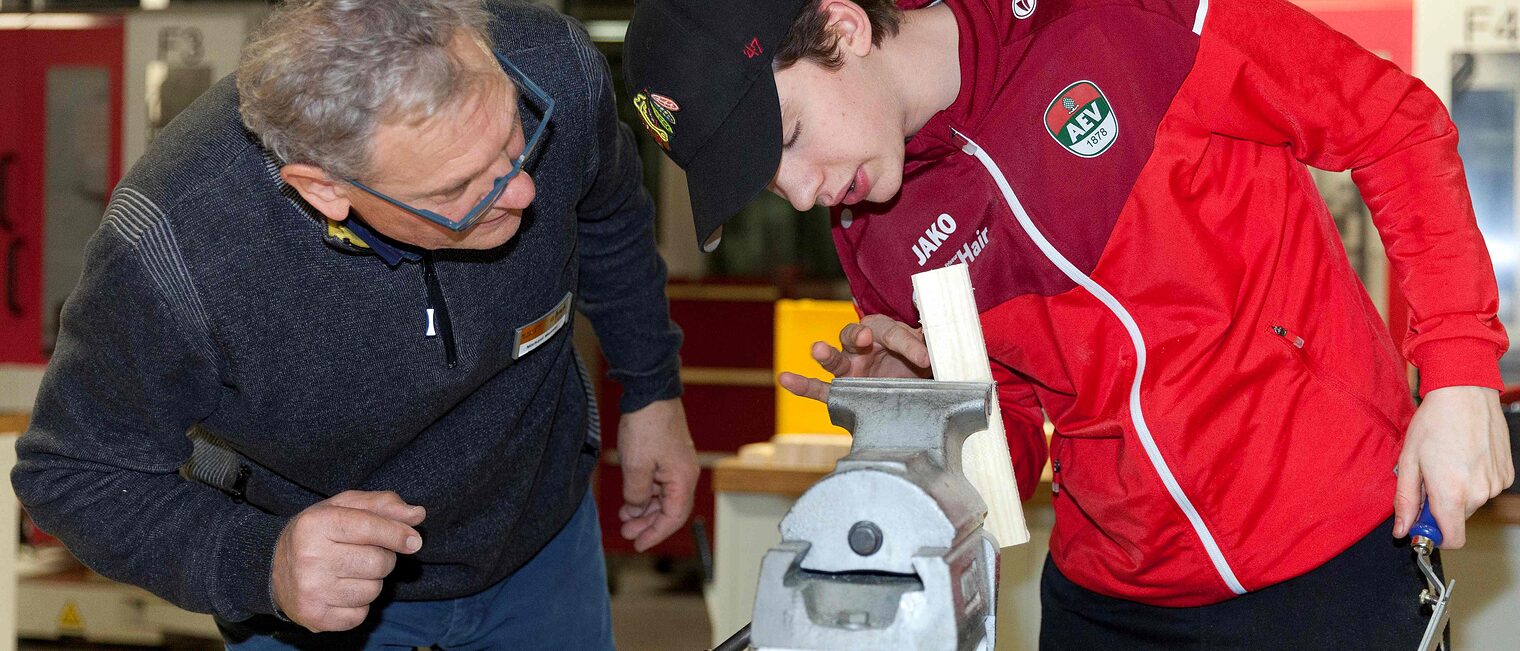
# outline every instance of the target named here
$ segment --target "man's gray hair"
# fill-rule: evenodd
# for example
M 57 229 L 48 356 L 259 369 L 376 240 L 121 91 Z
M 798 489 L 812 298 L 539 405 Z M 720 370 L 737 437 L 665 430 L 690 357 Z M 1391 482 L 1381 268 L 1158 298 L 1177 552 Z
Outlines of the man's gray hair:
M 378 123 L 400 119 L 423 120 L 462 96 L 476 79 L 447 48 L 461 28 L 488 45 L 488 15 L 481 0 L 290 0 L 278 8 L 244 47 L 236 77 L 243 123 L 283 162 L 315 165 L 338 179 L 362 178 L 369 169 L 372 136 Z

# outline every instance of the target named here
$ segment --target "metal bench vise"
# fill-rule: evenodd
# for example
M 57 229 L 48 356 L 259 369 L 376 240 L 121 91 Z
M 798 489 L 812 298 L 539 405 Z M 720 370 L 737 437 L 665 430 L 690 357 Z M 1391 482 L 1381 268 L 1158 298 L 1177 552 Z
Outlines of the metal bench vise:
M 843 378 L 834 380 L 827 403 L 832 422 L 853 432 L 852 449 L 831 472 L 800 497 L 780 525 L 783 542 L 768 551 L 761 564 L 751 635 L 752 646 L 763 651 L 833 651 L 855 649 L 934 651 L 989 651 L 993 649 L 998 546 L 982 528 L 987 506 L 960 470 L 962 446 L 968 435 L 986 429 L 992 383 Z

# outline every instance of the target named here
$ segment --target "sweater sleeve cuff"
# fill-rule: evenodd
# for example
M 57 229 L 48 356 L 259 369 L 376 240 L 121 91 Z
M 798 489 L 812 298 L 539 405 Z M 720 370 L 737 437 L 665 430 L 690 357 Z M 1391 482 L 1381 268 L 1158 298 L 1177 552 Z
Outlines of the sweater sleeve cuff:
M 271 615 L 277 612 L 271 588 L 272 566 L 276 543 L 288 520 L 250 508 L 250 515 L 223 532 L 216 569 L 216 576 L 211 578 L 216 614 L 229 621 L 241 621 L 257 615 Z
M 1420 394 L 1422 398 L 1432 390 L 1452 386 L 1476 386 L 1494 389 L 1502 392 L 1504 387 L 1497 360 L 1500 351 L 1493 343 L 1478 339 L 1461 338 L 1430 341 L 1411 352 L 1411 361 L 1420 371 Z
M 680 397 L 684 393 L 678 366 L 654 374 L 638 377 L 616 377 L 623 386 L 623 392 L 619 402 L 620 413 L 630 413 L 639 410 L 653 402 Z

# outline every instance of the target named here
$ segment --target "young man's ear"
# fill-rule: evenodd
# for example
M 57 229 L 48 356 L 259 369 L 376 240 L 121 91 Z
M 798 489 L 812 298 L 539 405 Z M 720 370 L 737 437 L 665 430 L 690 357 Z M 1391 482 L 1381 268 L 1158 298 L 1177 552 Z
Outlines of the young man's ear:
M 307 203 L 331 220 L 342 221 L 349 217 L 350 203 L 346 193 L 350 190 L 339 182 L 334 180 L 321 168 L 307 164 L 286 164 L 280 170 L 281 178 L 299 193 Z
M 849 0 L 821 0 L 819 10 L 827 16 L 827 29 L 838 37 L 837 47 L 844 52 L 859 57 L 869 54 L 873 46 L 873 37 L 872 28 L 868 15 L 858 4 Z

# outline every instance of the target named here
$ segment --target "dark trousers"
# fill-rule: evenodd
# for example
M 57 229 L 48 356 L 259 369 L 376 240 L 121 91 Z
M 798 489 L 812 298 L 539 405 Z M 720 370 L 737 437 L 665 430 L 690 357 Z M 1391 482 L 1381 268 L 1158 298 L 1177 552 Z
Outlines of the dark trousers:
M 1285 649 L 1306 650 L 1415 649 L 1429 620 L 1430 608 L 1419 604 L 1418 596 L 1425 584 L 1407 540 L 1393 540 L 1391 518 L 1328 563 L 1302 576 L 1218 604 L 1189 608 L 1158 607 L 1101 595 L 1073 584 L 1047 558 L 1041 584 L 1042 615 L 1040 645 L 1042 651 L 1125 649 Z M 1438 554 L 1434 560 L 1438 576 L 1441 571 Z

